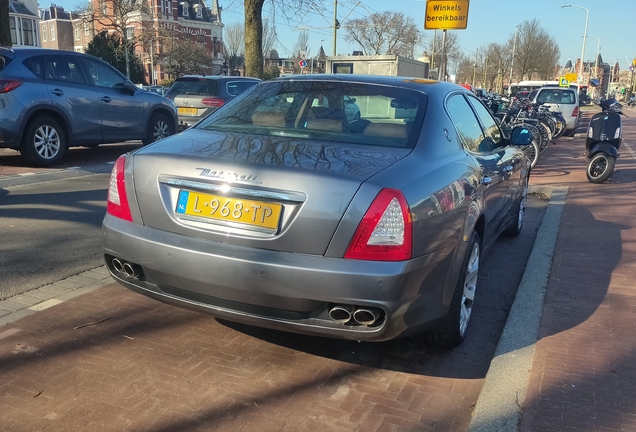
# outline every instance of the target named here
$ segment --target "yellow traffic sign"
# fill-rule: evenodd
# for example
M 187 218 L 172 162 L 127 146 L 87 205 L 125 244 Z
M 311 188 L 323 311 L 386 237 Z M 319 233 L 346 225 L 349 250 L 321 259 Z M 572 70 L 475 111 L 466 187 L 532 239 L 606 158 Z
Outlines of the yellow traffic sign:
M 575 73 L 566 73 L 564 76 L 565 79 L 571 82 L 574 81 L 575 81 L 578 79 L 578 75 Z
M 569 87 L 570 81 L 565 78 L 566 77 L 561 77 L 559 81 L 559 86 L 562 87 Z
M 469 0 L 427 0 L 424 27 L 427 30 L 451 30 L 466 29 L 467 27 L 469 4 Z

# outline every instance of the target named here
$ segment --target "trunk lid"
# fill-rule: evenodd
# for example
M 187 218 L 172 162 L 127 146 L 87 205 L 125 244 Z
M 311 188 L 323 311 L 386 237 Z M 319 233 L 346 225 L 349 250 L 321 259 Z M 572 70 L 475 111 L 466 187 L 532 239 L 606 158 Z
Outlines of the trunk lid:
M 408 149 L 341 144 L 333 142 L 302 140 L 291 137 L 266 136 L 195 130 L 160 141 L 134 154 L 134 190 L 143 222 L 147 226 L 191 237 L 243 246 L 310 254 L 324 254 L 341 219 L 356 192 L 363 182 L 407 155 Z M 368 209 L 360 208 L 360 217 Z

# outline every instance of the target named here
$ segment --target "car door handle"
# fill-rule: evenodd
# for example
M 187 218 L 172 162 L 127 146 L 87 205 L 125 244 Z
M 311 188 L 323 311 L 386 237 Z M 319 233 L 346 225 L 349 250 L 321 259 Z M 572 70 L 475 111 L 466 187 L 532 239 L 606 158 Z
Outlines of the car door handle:
M 486 185 L 487 186 L 492 182 L 492 178 L 490 177 L 484 177 L 482 180 L 482 184 Z
M 107 96 L 102 96 L 104 97 L 99 98 L 103 101 L 107 103 L 110 103 L 111 102 L 111 98 Z
M 61 96 L 65 93 L 60 89 L 57 88 L 53 90 L 52 89 L 51 93 L 57 96 Z

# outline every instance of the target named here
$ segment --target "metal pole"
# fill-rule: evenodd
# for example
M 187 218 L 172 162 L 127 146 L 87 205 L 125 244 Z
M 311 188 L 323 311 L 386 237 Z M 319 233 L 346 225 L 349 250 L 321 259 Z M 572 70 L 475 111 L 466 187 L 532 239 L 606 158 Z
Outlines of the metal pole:
M 431 69 L 434 69 L 435 67 L 435 62 L 434 64 L 435 56 L 435 50 L 436 34 L 436 30 L 434 30 L 434 37 L 432 43 L 431 63 Z
M 441 55 L 440 72 L 441 77 L 440 81 L 446 81 L 446 67 L 445 48 L 446 36 L 447 30 L 443 30 L 442 41 Z
M 519 29 L 518 25 L 516 28 L 515 26 L 515 32 L 513 44 L 513 49 L 511 63 L 510 72 L 510 76 L 508 90 L 508 95 L 510 98 L 511 94 L 511 88 L 513 77 L 513 70 L 515 54 L 516 46 L 517 34 Z
M 579 86 L 583 82 L 584 64 L 585 47 L 586 45 L 587 33 L 589 17 L 589 11 L 587 8 L 577 5 L 570 4 L 561 6 L 562 8 L 571 7 L 582 9 L 586 11 L 586 19 L 584 32 L 583 41 L 582 52 L 581 57 L 580 74 L 578 78 Z
M 333 54 L 331 55 L 335 56 L 337 55 L 336 48 L 337 42 L 336 44 L 337 38 L 338 23 L 337 16 L 337 7 L 338 1 L 334 0 L 334 11 L 333 32 Z
M 474 88 L 475 85 L 476 77 L 476 70 L 478 55 L 478 48 L 476 51 L 474 64 L 473 67 L 473 78 L 471 84 Z

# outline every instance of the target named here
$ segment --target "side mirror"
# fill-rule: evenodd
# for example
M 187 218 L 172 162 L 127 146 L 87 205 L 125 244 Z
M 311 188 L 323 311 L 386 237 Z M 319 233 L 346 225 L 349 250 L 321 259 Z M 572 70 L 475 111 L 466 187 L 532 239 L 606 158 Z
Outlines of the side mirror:
M 135 94 L 135 93 L 137 90 L 138 89 L 133 82 L 129 80 L 125 80 L 123 84 L 123 86 L 124 90 L 125 90 L 131 94 Z
M 517 126 L 512 129 L 511 136 L 510 140 L 513 145 L 518 146 L 522 146 L 529 145 L 532 141 L 533 138 L 532 133 L 528 128 L 521 126 Z

